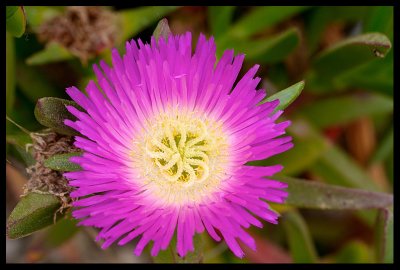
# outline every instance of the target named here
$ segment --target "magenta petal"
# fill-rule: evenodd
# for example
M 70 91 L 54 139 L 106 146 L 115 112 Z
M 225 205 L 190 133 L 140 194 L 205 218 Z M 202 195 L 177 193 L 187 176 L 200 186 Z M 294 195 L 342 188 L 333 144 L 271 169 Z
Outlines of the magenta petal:
M 176 251 L 181 257 L 195 249 L 194 237 L 196 233 L 206 232 L 216 241 L 224 240 L 232 252 L 241 259 L 245 255 L 239 245 L 238 239 L 255 251 L 255 240 L 244 230 L 250 226 L 263 227 L 260 218 L 274 224 L 278 222 L 279 214 L 271 210 L 267 202 L 283 203 L 288 195 L 287 184 L 269 178 L 284 168 L 280 165 L 265 167 L 247 166 L 247 162 L 268 158 L 294 147 L 290 136 L 283 136 L 291 121 L 275 123 L 283 111 L 274 112 L 279 100 L 257 105 L 265 96 L 265 90 L 256 88 L 261 79 L 255 76 L 260 65 L 253 66 L 238 80 L 245 56 L 241 54 L 235 56 L 233 50 L 226 50 L 216 64 L 216 47 L 214 39 L 201 34 L 193 55 L 191 32 L 183 35 L 170 35 L 167 40 L 163 38 L 157 41 L 153 36 L 149 44 L 133 40 L 126 42 L 126 53 L 121 56 L 116 49 L 112 50 L 112 68 L 103 61 L 93 67 L 98 82 L 90 81 L 85 89 L 87 96 L 74 87 L 67 88 L 68 95 L 83 108 L 83 112 L 70 105 L 66 109 L 76 117 L 77 121 L 65 120 L 65 124 L 82 134 L 75 137 L 75 145 L 85 153 L 81 156 L 73 157 L 69 161 L 81 165 L 82 171 L 63 173 L 75 189 L 70 195 L 74 200 L 73 218 L 80 219 L 80 226 L 91 226 L 101 229 L 95 241 L 103 240 L 102 249 L 114 244 L 123 245 L 135 240 L 134 255 L 139 256 L 148 244 L 152 242 L 151 255 L 155 256 L 170 245 L 172 238 L 176 235 Z

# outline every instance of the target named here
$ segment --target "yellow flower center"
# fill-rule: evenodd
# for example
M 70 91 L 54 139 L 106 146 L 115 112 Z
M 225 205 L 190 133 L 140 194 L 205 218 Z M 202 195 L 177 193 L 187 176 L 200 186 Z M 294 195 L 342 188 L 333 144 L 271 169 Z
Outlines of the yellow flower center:
M 204 115 L 175 108 L 156 116 L 148 121 L 147 127 L 136 141 L 136 148 L 131 153 L 136 167 L 141 173 L 140 177 L 152 192 L 158 197 L 169 203 L 179 203 L 194 201 L 199 202 L 208 194 L 217 188 L 222 180 L 226 178 L 228 159 L 228 137 L 223 133 L 222 124 Z

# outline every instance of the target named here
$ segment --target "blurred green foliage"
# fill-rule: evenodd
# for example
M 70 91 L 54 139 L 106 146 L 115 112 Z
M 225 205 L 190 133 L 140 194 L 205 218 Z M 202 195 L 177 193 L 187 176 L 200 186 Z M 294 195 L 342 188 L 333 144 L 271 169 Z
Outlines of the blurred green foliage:
M 393 6 L 338 6 L 288 7 L 278 6 L 254 7 L 214 6 L 197 9 L 202 15 L 198 25 L 190 25 L 183 18 L 193 16 L 192 7 L 161 7 L 111 8 L 118 17 L 118 36 L 114 45 L 122 52 L 126 40 L 139 37 L 144 41 L 148 41 L 159 20 L 164 17 L 168 19 L 172 32 L 192 31 L 195 39 L 200 31 L 215 37 L 218 58 L 227 48 L 246 54 L 245 69 L 255 64 L 262 64 L 258 75 L 263 79 L 260 87 L 266 89 L 269 98 L 279 98 L 287 108 L 284 117 L 293 121 L 287 132 L 293 137 L 294 149 L 266 160 L 254 161 L 252 165 L 262 166 L 281 163 L 286 168 L 278 175 L 308 179 L 338 186 L 391 193 L 393 183 L 393 50 Z M 46 44 L 39 42 L 38 32 L 42 23 L 65 12 L 65 7 L 6 7 L 6 112 L 9 117 L 31 132 L 50 127 L 64 134 L 73 134 L 62 123 L 63 117 L 70 117 L 64 106 L 66 102 L 65 88 L 73 85 L 84 86 L 94 75 L 90 65 L 104 59 L 110 63 L 110 50 L 104 50 L 84 64 L 61 44 L 53 42 Z M 334 214 L 320 210 L 302 210 L 310 207 L 297 202 L 292 205 L 277 207 L 282 214 L 282 226 L 267 226 L 255 236 L 266 243 L 279 246 L 293 262 L 326 262 L 345 263 L 393 262 L 393 213 L 391 209 L 379 209 L 375 224 L 375 212 L 361 211 L 345 212 L 345 216 L 358 221 L 348 224 L 345 218 L 336 220 Z M 7 120 L 6 129 L 7 159 L 28 167 L 34 160 L 24 146 L 31 141 L 28 134 Z M 28 226 L 16 227 L 18 237 L 53 223 L 50 214 L 60 203 L 51 199 L 47 211 L 43 207 L 28 214 L 24 212 L 10 221 L 20 224 L 23 219 L 31 220 L 32 215 L 44 215 L 40 224 L 30 222 Z M 211 241 L 205 241 L 204 259 L 214 262 L 250 262 L 255 258 L 263 258 L 264 254 L 252 255 L 244 260 L 237 259 L 225 248 Z M 61 245 L 76 234 L 75 220 L 64 219 L 47 231 L 47 241 L 52 247 Z M 63 156 L 47 160 L 48 166 L 55 169 L 74 170 Z M 352 127 L 362 119 L 372 122 L 372 127 L 366 130 Z M 156 260 L 163 261 L 170 253 L 162 253 Z M 367 164 L 358 159 L 360 155 L 367 155 Z M 354 237 L 349 231 L 359 231 L 365 233 Z M 380 169 L 380 175 L 371 173 L 377 165 Z M 297 194 L 309 196 L 306 187 Z M 317 216 L 325 215 L 326 219 L 314 219 L 312 213 Z M 285 235 L 277 241 L 272 235 Z M 328 194 L 316 193 L 315 199 Z M 375 242 L 369 239 L 370 234 L 375 236 Z

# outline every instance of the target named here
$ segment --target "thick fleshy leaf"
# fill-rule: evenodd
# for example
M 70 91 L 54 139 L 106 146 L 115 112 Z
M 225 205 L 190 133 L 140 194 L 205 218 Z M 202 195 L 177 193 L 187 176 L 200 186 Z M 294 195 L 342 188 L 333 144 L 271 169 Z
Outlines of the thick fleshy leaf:
M 12 108 L 14 104 L 15 94 L 15 58 L 14 39 L 11 35 L 11 34 L 7 32 L 6 35 L 6 114 L 10 113 L 11 109 Z
M 119 13 L 121 19 L 121 23 L 122 31 L 120 39 L 124 41 L 134 36 L 141 31 L 152 24 L 159 20 L 170 12 L 175 11 L 178 7 L 176 6 L 150 6 L 146 7 L 140 7 L 138 8 L 121 10 Z
M 70 52 L 64 47 L 58 43 L 54 42 L 51 42 L 46 45 L 45 49 L 34 54 L 27 59 L 26 62 L 29 65 L 39 65 L 44 64 L 61 61 L 68 60 L 74 58 L 73 54 Z
M 385 35 L 378 33 L 368 33 L 346 39 L 335 44 L 317 55 L 313 62 L 312 69 L 307 75 L 308 80 L 310 84 L 310 90 L 315 91 L 326 91 L 332 88 L 331 81 L 341 74 L 377 58 L 384 58 L 391 48 L 391 42 Z
M 369 93 L 364 93 L 360 94 L 354 94 L 341 97 L 337 97 L 329 98 L 312 103 L 311 104 L 300 109 L 300 112 L 308 118 L 316 127 L 321 128 L 337 125 L 346 124 L 359 118 L 365 116 L 370 116 L 374 115 L 387 114 L 393 112 L 393 99 L 389 97 L 377 94 Z
M 65 106 L 70 105 L 75 107 L 80 110 L 84 110 L 79 106 L 75 102 L 63 99 L 51 97 L 46 97 L 38 100 L 34 112 L 35 116 L 39 123 L 47 127 L 51 128 L 55 131 L 61 134 L 68 135 L 77 135 L 78 133 L 73 129 L 63 124 L 65 119 L 69 119 L 75 121 L 76 117 L 69 113 Z
M 70 158 L 74 156 L 79 156 L 83 153 L 79 152 L 74 152 L 72 153 L 60 154 L 52 156 L 44 161 L 44 166 L 53 170 L 62 171 L 78 171 L 82 169 L 78 164 L 69 161 L 69 157 Z
M 234 11 L 235 11 L 236 6 L 209 6 L 208 9 L 208 20 L 210 27 L 211 32 L 214 37 L 217 38 L 225 33 L 229 28 L 229 26 L 232 20 Z
M 394 228 L 393 211 L 393 207 L 387 207 L 389 208 L 380 209 L 378 214 L 376 226 L 376 233 L 375 238 L 376 244 L 376 248 L 375 252 L 378 263 L 393 263 L 394 249 L 394 236 L 393 232 Z
M 48 194 L 29 193 L 20 200 L 10 215 L 7 222 L 7 236 L 12 239 L 21 238 L 50 225 L 54 223 L 56 211 L 60 208 L 61 204 L 60 200 L 56 196 Z
M 26 19 L 23 7 L 21 6 L 6 6 L 6 30 L 14 36 L 16 37 L 20 37 L 24 34 L 26 25 Z
M 289 177 L 273 177 L 277 180 L 288 183 L 288 197 L 286 201 L 287 204 L 302 208 L 306 208 L 328 210 L 345 210 L 343 209 L 352 210 L 383 208 L 393 205 L 393 195 L 379 192 L 368 191 L 361 189 L 348 188 L 311 181 Z
M 283 215 L 282 222 L 285 229 L 291 255 L 294 263 L 315 263 L 317 260 L 317 254 L 308 228 L 306 223 L 301 214 L 296 211 L 289 211 Z
M 164 37 L 166 40 L 170 34 L 172 34 L 171 30 L 170 29 L 168 24 L 168 20 L 166 18 L 162 18 L 164 19 L 160 20 L 158 24 L 153 33 L 153 35 L 158 41 L 159 37 Z
M 299 33 L 297 28 L 291 28 L 276 35 L 255 40 L 237 39 L 232 39 L 230 46 L 232 46 L 237 52 L 246 53 L 246 60 L 251 60 L 262 63 L 275 63 L 283 60 L 296 48 L 299 43 Z M 219 55 L 223 53 L 222 49 L 218 51 Z
M 279 110 L 283 110 L 288 106 L 299 96 L 302 91 L 304 87 L 305 83 L 304 81 L 301 81 L 285 89 L 278 92 L 271 96 L 268 96 L 267 98 L 260 102 L 260 104 L 262 104 L 266 102 L 269 102 L 274 100 L 279 99 L 280 102 L 275 111 Z

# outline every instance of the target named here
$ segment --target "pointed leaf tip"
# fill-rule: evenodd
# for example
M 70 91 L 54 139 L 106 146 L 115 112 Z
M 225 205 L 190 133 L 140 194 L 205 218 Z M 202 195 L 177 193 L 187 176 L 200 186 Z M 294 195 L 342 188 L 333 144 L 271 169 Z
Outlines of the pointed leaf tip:
M 77 119 L 66 109 L 65 105 L 70 105 L 75 107 L 79 110 L 84 110 L 78 105 L 73 101 L 52 97 L 46 97 L 38 100 L 34 111 L 34 114 L 39 123 L 47 127 L 51 128 L 58 133 L 66 135 L 76 135 L 80 134 L 73 129 L 65 125 L 64 122 L 65 119 L 69 119 L 74 121 Z
M 73 152 L 71 153 L 61 154 L 55 155 L 49 158 L 44 161 L 44 166 L 49 168 L 53 170 L 62 171 L 78 171 L 82 169 L 79 165 L 70 161 L 70 157 L 78 156 L 82 155 L 82 152 Z
M 22 6 L 7 6 L 6 9 L 6 28 L 7 32 L 11 33 L 14 37 L 20 37 L 24 34 L 26 26 L 26 18 L 24 10 Z
M 157 41 L 158 41 L 160 37 L 164 37 L 165 39 L 169 38 L 167 37 L 172 34 L 172 33 L 169 27 L 168 21 L 166 18 L 162 18 L 164 19 L 160 20 L 158 24 L 153 33 L 153 35 Z
M 258 104 L 262 104 L 266 102 L 270 102 L 279 99 L 279 104 L 274 111 L 283 110 L 288 106 L 299 96 L 303 89 L 305 84 L 304 80 L 301 81 L 285 89 L 278 92 L 271 96 L 266 98 Z
M 49 194 L 29 193 L 20 200 L 8 218 L 6 232 L 7 236 L 12 239 L 17 239 L 28 235 L 34 232 L 50 225 L 54 223 L 54 216 L 61 205 L 60 200 L 56 196 Z

